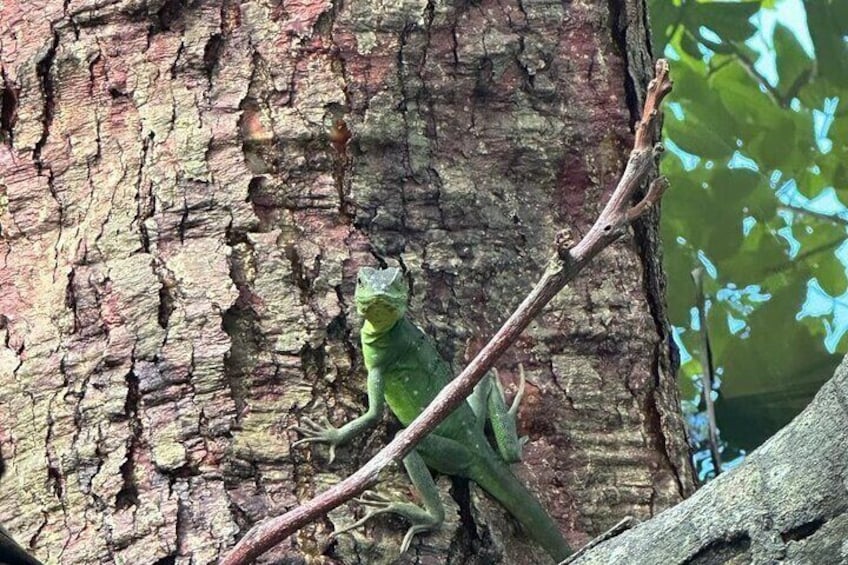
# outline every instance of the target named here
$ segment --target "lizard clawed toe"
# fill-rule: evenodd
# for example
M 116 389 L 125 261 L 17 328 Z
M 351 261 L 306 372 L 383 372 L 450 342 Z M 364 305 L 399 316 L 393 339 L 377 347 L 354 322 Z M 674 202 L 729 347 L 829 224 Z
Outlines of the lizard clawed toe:
M 320 433 L 329 428 L 334 428 L 326 416 L 322 416 L 320 422 L 316 422 L 308 417 L 304 417 L 302 421 L 302 427 L 294 426 L 295 429 L 304 433 Z
M 360 504 L 371 507 L 383 507 L 392 503 L 391 500 L 375 491 L 367 490 L 361 496 L 355 499 Z
M 303 417 L 301 425 L 290 426 L 288 429 L 296 432 L 306 437 L 304 437 L 290 444 L 290 448 L 294 448 L 311 443 L 325 443 L 329 444 L 329 463 L 333 462 L 335 458 L 335 448 L 342 440 L 339 429 L 332 425 L 332 424 L 326 416 L 322 416 L 318 423 L 307 417 Z
M 414 525 L 409 528 L 404 537 L 401 545 L 400 552 L 401 554 L 405 553 L 408 549 L 413 539 L 416 534 L 426 532 L 432 529 L 432 526 L 419 524 L 418 525 Z
M 373 491 L 366 491 L 363 495 L 353 500 L 367 507 L 373 508 L 373 510 L 369 510 L 363 517 L 351 524 L 340 529 L 332 531 L 330 538 L 335 538 L 342 534 L 350 531 L 364 525 L 367 521 L 376 516 L 392 511 L 392 501 L 389 499 Z

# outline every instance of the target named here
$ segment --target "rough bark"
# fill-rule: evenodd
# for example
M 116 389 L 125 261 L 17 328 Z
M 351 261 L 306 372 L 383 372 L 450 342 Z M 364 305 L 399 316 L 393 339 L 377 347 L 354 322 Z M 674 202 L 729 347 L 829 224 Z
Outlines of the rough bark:
M 825 384 L 809 406 L 790 424 L 748 456 L 741 466 L 709 483 L 684 502 L 641 525 L 595 548 L 569 563 L 573 565 L 603 564 L 625 562 L 634 564 L 679 563 L 698 565 L 737 563 L 843 564 L 848 562 L 848 393 L 848 362 L 846 358 L 837 370 L 832 380 Z
M 338 424 L 363 411 L 363 378 L 351 299 L 356 268 L 384 259 L 407 267 L 414 292 L 412 314 L 457 366 L 476 350 L 542 271 L 547 243 L 563 225 L 580 232 L 593 219 L 624 165 L 641 90 L 651 75 L 642 3 L 636 0 L 605 3 L 326 2 L 128 0 L 115 2 L 4 2 L 0 10 L 3 143 L 0 147 L 1 313 L 0 382 L 0 445 L 9 470 L 0 487 L 0 521 L 48 562 L 211 562 L 257 519 L 284 511 L 352 470 L 397 428 L 390 418 L 372 435 L 339 452 L 339 461 L 328 468 L 321 449 L 289 451 L 298 416 L 327 414 Z M 599 257 L 592 271 L 560 296 L 501 364 L 503 380 L 512 381 L 521 361 L 531 381 L 520 422 L 532 439 L 520 471 L 576 546 L 627 514 L 648 518 L 692 491 L 668 350 L 655 229 L 648 222 L 637 230 L 638 248 L 622 242 Z M 504 512 L 467 484 L 441 479 L 450 517 L 442 531 L 421 539 L 399 562 L 465 562 L 473 552 L 521 564 L 529 554 Z M 329 527 L 353 519 L 350 506 L 285 543 L 270 557 L 300 559 L 326 553 L 344 562 L 394 561 L 404 528 L 387 519 L 327 546 Z M 348 122 L 354 137 L 342 155 L 327 140 L 337 118 Z M 407 494 L 405 478 L 396 473 L 386 487 Z

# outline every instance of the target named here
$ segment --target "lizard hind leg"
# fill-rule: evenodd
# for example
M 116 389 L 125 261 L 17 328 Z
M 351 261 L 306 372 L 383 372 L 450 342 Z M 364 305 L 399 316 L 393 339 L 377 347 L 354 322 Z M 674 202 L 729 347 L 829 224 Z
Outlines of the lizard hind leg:
M 488 397 L 488 412 L 499 454 L 506 463 L 513 463 L 521 461 L 524 444 L 528 441 L 527 436 L 519 437 L 517 433 L 517 413 L 524 394 L 526 380 L 523 365 L 519 364 L 519 372 L 520 378 L 518 388 L 511 406 L 507 409 L 504 391 L 499 378 L 496 373 L 495 382 Z
M 400 515 L 411 524 L 402 541 L 400 553 L 404 553 L 408 548 L 416 534 L 436 529 L 444 522 L 445 513 L 438 490 L 432 476 L 424 461 L 416 451 L 412 451 L 403 460 L 404 466 L 413 484 L 419 492 L 424 506 L 422 507 L 409 502 L 392 501 L 376 493 L 368 492 L 356 500 L 370 509 L 364 517 L 352 524 L 333 532 L 332 538 L 362 525 L 372 518 L 381 514 L 392 513 Z
M 492 372 L 486 374 L 475 386 L 471 395 L 468 397 L 467 402 L 474 413 L 477 425 L 481 432 L 485 429 L 485 425 L 488 418 L 488 410 L 489 397 L 492 391 L 492 381 L 498 381 L 497 370 L 492 368 Z M 494 373 L 494 378 L 491 374 Z

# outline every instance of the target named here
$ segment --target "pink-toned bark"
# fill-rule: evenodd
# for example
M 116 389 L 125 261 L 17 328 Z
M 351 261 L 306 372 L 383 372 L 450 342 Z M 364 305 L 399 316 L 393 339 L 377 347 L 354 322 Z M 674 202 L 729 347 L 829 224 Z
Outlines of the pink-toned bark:
M 395 430 L 390 421 L 340 454 L 339 462 L 328 468 L 320 449 L 291 452 L 289 427 L 303 415 L 327 415 L 338 424 L 361 412 L 363 384 L 351 298 L 356 268 L 380 259 L 404 262 L 414 282 L 413 314 L 457 366 L 474 354 L 542 270 L 552 235 L 563 224 L 584 231 L 620 173 L 632 140 L 626 83 L 647 73 L 641 3 L 528 3 L 326 2 L 130 0 L 112 3 L 93 1 L 4 2 L 0 8 L 1 134 L 0 151 L 0 447 L 9 470 L 0 484 L 0 521 L 47 562 L 215 561 L 254 521 L 285 510 L 353 470 Z M 531 381 L 520 421 L 532 440 L 520 473 L 540 495 L 575 546 L 626 514 L 646 516 L 676 501 L 692 488 L 667 360 L 661 296 L 647 227 L 643 256 L 624 243 L 600 258 L 592 276 L 557 299 L 499 366 L 507 383 L 523 361 Z M 500 548 L 503 515 L 472 493 L 454 503 L 443 480 L 444 497 L 462 516 L 420 543 L 421 561 L 462 561 L 475 547 Z M 275 555 L 368 555 L 372 563 L 393 560 L 403 530 L 390 520 L 368 527 L 374 541 L 348 535 L 326 548 L 328 527 L 353 518 L 348 507 L 279 548 Z M 343 157 L 327 142 L 330 128 L 342 117 L 354 134 Z

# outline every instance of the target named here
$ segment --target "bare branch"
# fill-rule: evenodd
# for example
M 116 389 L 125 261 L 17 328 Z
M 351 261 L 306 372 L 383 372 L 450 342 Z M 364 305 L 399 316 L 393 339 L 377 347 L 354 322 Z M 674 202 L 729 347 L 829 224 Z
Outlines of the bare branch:
M 651 206 L 658 202 L 669 185 L 668 181 L 665 177 L 661 177 L 654 180 L 651 184 L 647 193 L 643 199 L 629 210 L 626 215 L 628 221 L 631 221 L 640 216 Z
M 381 471 L 394 461 L 400 461 L 409 452 L 471 394 L 472 390 L 505 350 L 513 344 L 527 326 L 553 297 L 588 264 L 591 259 L 620 236 L 627 224 L 645 212 L 661 195 L 666 183 L 654 182 L 645 198 L 635 206 L 631 206 L 635 192 L 652 170 L 657 152 L 652 146 L 657 129 L 660 103 L 671 88 L 667 62 L 661 59 L 656 64 L 655 77 L 648 86 L 642 120 L 637 124 L 634 146 L 623 174 L 608 203 L 588 232 L 578 244 L 572 247 L 569 237 L 559 234 L 555 242 L 555 252 L 540 280 L 511 316 L 461 373 L 442 390 L 425 410 L 374 457 L 347 479 L 283 515 L 268 519 L 252 528 L 222 561 L 220 565 L 242 565 L 250 562 L 308 523 L 320 517 L 375 484 Z

